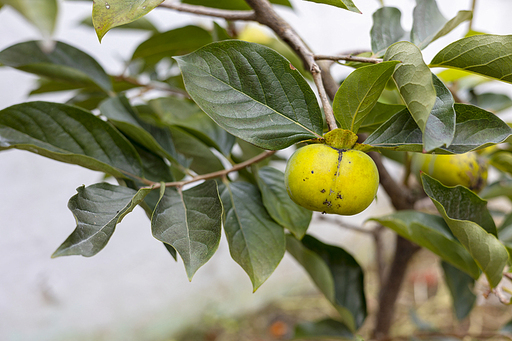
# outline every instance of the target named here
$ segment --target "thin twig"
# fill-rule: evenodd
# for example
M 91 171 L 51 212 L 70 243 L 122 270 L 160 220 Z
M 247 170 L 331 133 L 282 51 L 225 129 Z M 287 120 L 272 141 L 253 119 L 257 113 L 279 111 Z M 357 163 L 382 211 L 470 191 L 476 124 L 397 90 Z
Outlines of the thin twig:
M 177 11 L 206 16 L 221 18 L 228 20 L 238 20 L 251 21 L 255 20 L 255 15 L 254 11 L 246 11 L 224 10 L 194 5 L 185 4 L 173 1 L 165 1 L 158 6 L 161 7 L 175 10 Z
M 165 84 L 159 82 L 141 83 L 136 79 L 132 77 L 128 77 L 123 75 L 119 75 L 114 77 L 115 80 L 120 82 L 122 81 L 141 87 L 143 87 L 148 90 L 153 90 L 151 89 L 157 90 L 164 91 L 190 99 L 190 97 L 188 93 L 184 91 L 177 89 L 173 89 Z
M 340 60 L 357 62 L 377 64 L 383 62 L 383 59 L 377 58 L 361 57 L 350 55 L 316 55 L 314 56 L 315 60 L 327 60 L 338 61 Z
M 318 217 L 320 220 L 329 221 L 333 223 L 337 224 L 342 228 L 348 229 L 353 231 L 362 233 L 367 234 L 372 234 L 375 232 L 372 230 L 370 230 L 362 228 L 358 226 L 347 223 L 341 220 L 336 218 L 335 216 L 330 216 L 322 215 Z
M 196 176 L 190 179 L 181 181 L 164 183 L 164 187 L 183 187 L 184 185 L 200 181 L 205 180 L 226 176 L 228 174 L 242 169 L 260 161 L 276 153 L 277 152 L 268 150 L 252 158 L 241 163 L 235 165 L 231 168 L 202 175 Z M 157 189 L 161 187 L 160 183 L 149 181 L 144 178 L 144 183 L 149 186 L 145 188 Z
M 476 5 L 477 0 L 473 0 L 472 3 L 471 8 L 472 14 L 471 18 L 469 22 L 468 28 L 468 32 L 472 30 L 473 24 L 474 15 L 475 11 Z

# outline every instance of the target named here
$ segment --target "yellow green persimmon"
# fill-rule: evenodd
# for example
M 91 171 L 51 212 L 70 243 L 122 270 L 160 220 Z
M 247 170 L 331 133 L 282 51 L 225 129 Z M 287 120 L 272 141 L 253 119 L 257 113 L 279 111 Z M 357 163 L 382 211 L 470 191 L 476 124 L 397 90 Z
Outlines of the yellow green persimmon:
M 374 162 L 366 153 L 356 150 L 337 149 L 324 144 L 311 144 L 297 150 L 288 160 L 285 172 L 285 183 L 287 191 L 292 200 L 299 205 L 314 211 L 344 215 L 352 215 L 362 212 L 372 203 L 377 193 L 379 182 L 379 176 L 377 168 Z

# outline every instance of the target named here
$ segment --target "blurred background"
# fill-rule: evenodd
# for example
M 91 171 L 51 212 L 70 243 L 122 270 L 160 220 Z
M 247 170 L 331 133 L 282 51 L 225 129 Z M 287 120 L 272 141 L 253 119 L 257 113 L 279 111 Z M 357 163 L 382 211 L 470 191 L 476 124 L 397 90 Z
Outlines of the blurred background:
M 188 281 L 182 262 L 173 260 L 160 242 L 151 236 L 150 223 L 140 207 L 123 220 L 106 248 L 93 258 L 73 257 L 49 258 L 53 252 L 75 228 L 75 221 L 66 204 L 77 187 L 102 181 L 102 174 L 40 157 L 27 152 L 13 150 L 0 153 L 0 340 L 178 340 L 181 334 L 184 340 L 193 340 L 197 330 L 197 340 L 215 340 L 218 328 L 237 331 L 260 325 L 265 332 L 256 338 L 242 338 L 249 340 L 284 339 L 289 323 L 296 320 L 320 318 L 332 312 L 301 267 L 287 254 L 273 275 L 253 294 L 249 278 L 230 257 L 224 235 L 218 251 L 210 261 L 198 271 L 192 282 Z M 317 54 L 332 54 L 358 50 L 369 50 L 372 14 L 381 4 L 378 0 L 354 1 L 363 14 L 357 14 L 332 7 L 299 0 L 291 0 L 295 10 L 279 7 L 278 11 L 298 32 Z M 53 38 L 79 48 L 96 58 L 109 74 L 120 74 L 135 48 L 150 36 L 147 32 L 114 30 L 108 33 L 100 44 L 92 28 L 78 24 L 86 17 L 91 15 L 92 3 L 87 1 L 61 1 L 59 22 Z M 369 235 L 340 228 L 339 222 L 359 226 L 369 217 L 391 212 L 386 195 L 381 190 L 377 199 L 368 210 L 356 216 L 344 218 L 314 216 L 309 232 L 324 242 L 340 245 L 353 254 L 364 268 L 374 268 L 373 242 Z M 13 69 L 0 67 L 0 109 L 29 100 L 62 101 L 68 98 L 58 94 L 27 96 L 35 86 L 36 77 Z M 512 8 L 512 2 L 507 0 L 488 0 L 478 2 L 473 25 L 474 30 L 498 34 L 511 34 L 512 29 L 508 21 Z M 38 32 L 13 10 L 5 6 L 0 11 L 0 50 L 19 42 L 40 39 Z M 157 8 L 147 16 L 161 32 L 190 23 L 210 27 L 210 19 Z M 467 29 L 467 23 L 429 46 L 424 52 L 427 63 L 446 44 L 463 36 Z M 402 12 L 402 26 L 408 30 L 411 25 L 415 0 L 385 0 L 385 5 L 398 7 Z M 444 17 L 451 18 L 460 10 L 471 8 L 471 0 L 437 1 Z M 512 86 L 491 82 L 483 86 L 512 96 Z M 386 233 L 386 257 L 390 259 L 393 246 L 392 233 Z M 333 72 L 339 80 L 351 70 L 338 65 Z M 436 260 L 427 253 L 424 258 L 427 269 Z M 367 279 L 368 291 L 375 290 L 371 274 Z M 370 308 L 375 306 L 372 295 L 368 295 Z M 293 321 L 287 315 L 294 311 Z M 243 340 L 239 335 L 232 340 Z

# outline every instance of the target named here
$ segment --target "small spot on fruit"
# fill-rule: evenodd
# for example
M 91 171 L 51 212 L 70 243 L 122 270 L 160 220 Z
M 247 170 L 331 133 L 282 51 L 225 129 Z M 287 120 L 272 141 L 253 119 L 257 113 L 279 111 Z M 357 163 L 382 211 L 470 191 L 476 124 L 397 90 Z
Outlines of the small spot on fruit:
M 323 204 L 329 206 L 327 207 L 331 207 L 332 203 L 331 205 L 331 201 L 329 201 L 326 199 L 323 203 Z
M 314 174 L 314 171 L 312 169 L 311 174 Z
M 337 195 L 337 199 L 343 199 L 343 198 L 339 192 Z
M 319 192 L 324 193 L 326 192 L 325 189 L 323 189 Z

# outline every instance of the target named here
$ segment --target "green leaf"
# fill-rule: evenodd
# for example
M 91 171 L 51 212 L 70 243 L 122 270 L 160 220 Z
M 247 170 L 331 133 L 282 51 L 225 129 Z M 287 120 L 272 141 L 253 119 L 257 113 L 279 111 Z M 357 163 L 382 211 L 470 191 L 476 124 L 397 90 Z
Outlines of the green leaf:
M 296 327 L 295 332 L 294 339 L 310 339 L 314 340 L 325 339 L 323 338 L 330 340 L 334 339 L 339 340 L 356 340 L 355 335 L 342 323 L 336 320 L 332 319 L 325 319 L 320 321 L 312 322 L 307 322 L 301 323 Z
M 454 107 L 454 100 L 450 91 L 438 77 L 432 74 L 433 82 L 436 92 L 436 101 L 434 106 L 427 121 L 423 137 L 423 150 L 430 151 L 444 146 L 449 147 L 454 138 L 456 121 L 456 113 Z
M 337 92 L 333 101 L 333 108 L 334 114 L 342 129 L 350 130 L 356 133 L 366 117 L 370 112 L 376 103 L 399 62 L 395 61 L 391 61 L 362 67 L 355 70 L 343 81 Z
M 383 60 L 397 60 L 401 62 L 394 72 L 393 77 L 398 88 L 401 96 L 415 121 L 423 132 L 432 109 L 436 101 L 436 93 L 432 78 L 431 71 L 424 61 L 420 50 L 414 44 L 407 42 L 399 42 L 391 45 L 387 50 Z
M 447 34 L 463 22 L 472 19 L 472 11 L 459 11 L 456 16 L 449 21 L 443 16 L 439 10 L 435 0 L 423 0 L 418 2 L 413 12 L 413 26 L 411 32 L 411 41 L 421 49 L 422 49 L 429 45 L 430 43 Z
M 99 108 L 101 113 L 106 117 L 120 130 L 132 139 L 149 150 L 173 162 L 178 162 L 179 157 L 177 153 L 169 130 L 150 125 L 144 122 L 140 119 L 138 114 L 123 95 L 116 97 L 112 97 L 102 102 Z
M 498 232 L 498 236 L 499 238 L 507 249 L 512 259 L 512 213 L 509 213 L 505 218 L 501 225 L 500 226 Z
M 510 151 L 506 150 L 501 150 L 494 153 L 490 156 L 489 163 L 500 171 L 512 174 L 512 154 Z
M 126 29 L 139 30 L 148 31 L 154 33 L 159 33 L 158 29 L 145 17 L 141 17 L 141 18 L 129 23 L 121 25 L 116 27 L 118 29 Z M 88 26 L 90 27 L 94 27 L 91 15 L 86 17 L 80 23 L 80 25 Z
M 251 9 L 244 0 L 217 0 L 213 1 L 209 0 L 182 0 L 181 2 L 183 3 L 202 6 L 213 8 L 233 10 L 249 10 Z M 270 0 L 270 3 L 290 7 L 292 7 L 291 3 L 287 0 Z
M 191 280 L 196 271 L 210 259 L 217 249 L 220 241 L 221 233 L 222 207 L 216 182 L 211 180 L 184 191 L 180 189 L 166 189 L 154 212 L 151 222 L 153 236 L 157 239 L 172 246 L 180 255 L 184 262 L 189 280 Z
M 11 46 L 0 52 L 0 63 L 27 72 L 77 85 L 88 86 L 95 84 L 107 92 L 112 90 L 112 84 L 109 77 L 95 59 L 82 51 L 64 43 L 60 42 L 56 42 L 54 48 L 50 51 L 43 50 L 38 42 L 34 41 L 28 41 Z
M 240 41 L 224 41 L 210 44 L 188 55 L 176 58 L 182 72 L 187 91 L 197 104 L 218 124 L 232 134 L 259 147 L 273 150 L 282 149 L 302 140 L 321 137 L 323 130 L 322 116 L 315 94 L 301 75 L 286 59 L 274 51 L 261 45 Z
M 422 172 L 421 177 L 425 192 L 429 196 L 455 236 L 469 252 L 486 276 L 489 282 L 491 287 L 495 287 L 501 280 L 503 270 L 508 260 L 508 253 L 506 249 L 499 241 L 496 236 L 496 228 L 492 219 L 486 207 L 487 202 L 481 199 L 474 193 L 470 190 L 461 186 L 457 186 L 452 188 L 446 187 L 438 181 Z
M 172 173 L 171 168 L 161 156 L 159 156 L 136 144 L 134 146 L 141 159 L 143 167 L 144 174 L 146 179 L 156 182 L 170 182 L 175 181 L 175 177 Z
M 171 135 L 178 153 L 179 153 L 192 160 L 189 168 L 200 174 L 205 174 L 225 169 L 222 163 L 216 155 L 201 141 L 191 134 L 177 127 L 170 127 Z
M 143 59 L 147 66 L 153 66 L 165 57 L 169 58 L 175 56 L 189 53 L 207 44 L 212 42 L 212 36 L 208 31 L 200 27 L 190 25 L 151 36 L 150 38 L 143 42 L 137 47 L 132 56 L 132 60 L 139 59 Z
M 325 4 L 333 6 L 344 9 L 354 12 L 358 13 L 362 13 L 355 5 L 352 1 L 353 0 L 305 0 L 308 1 L 323 4 Z
M 360 132 L 372 132 L 389 119 L 396 114 L 404 109 L 405 107 L 404 105 L 384 104 L 386 103 L 377 102 L 370 112 L 365 118 L 362 123 L 360 127 Z
M 226 156 L 229 156 L 235 142 L 235 137 L 220 127 L 195 104 L 191 101 L 183 98 L 169 97 L 159 98 L 149 101 L 148 103 L 163 124 L 168 125 L 175 125 L 183 128 L 208 145 L 217 149 Z
M 398 211 L 388 215 L 371 219 L 393 230 L 401 236 L 419 245 L 428 249 L 456 267 L 472 276 L 475 279 L 480 276 L 480 271 L 477 265 L 471 256 L 455 237 L 446 223 L 441 217 L 417 211 Z
M 478 94 L 472 93 L 471 96 L 470 103 L 474 105 L 482 108 L 491 112 L 496 113 L 512 107 L 512 99 L 508 96 L 504 94 L 493 93 L 489 92 L 490 93 L 484 93 Z
M 334 306 L 340 314 L 342 321 L 350 330 L 355 331 L 361 326 L 367 316 L 366 301 L 364 291 L 364 272 L 355 259 L 348 253 L 341 248 L 323 243 L 311 236 L 307 235 L 300 241 L 289 235 L 287 237 L 287 249 L 305 269 L 318 287 L 326 297 Z
M 286 228 L 295 235 L 297 239 L 302 239 L 308 229 L 312 216 L 312 211 L 306 209 L 294 203 L 289 196 L 284 185 L 284 174 L 280 171 L 272 167 L 265 166 L 257 170 L 257 183 L 262 195 L 262 199 L 263 203 L 271 217 L 282 226 Z
M 93 1 L 93 5 L 92 18 L 94 27 L 100 43 L 105 34 L 113 27 L 120 26 L 134 21 L 144 16 L 165 0 L 106 0 L 104 1 Z
M 394 7 L 389 7 L 383 6 L 373 13 L 373 25 L 370 32 L 372 51 L 379 56 L 383 55 L 388 47 L 404 38 L 406 34 L 401 25 L 401 13 L 399 9 Z
M 454 106 L 456 113 L 456 122 L 454 138 L 450 146 L 436 149 L 436 153 L 464 153 L 469 151 L 483 148 L 503 141 L 512 134 L 512 129 L 504 122 L 495 115 L 480 108 L 474 106 L 456 103 Z M 368 144 L 378 148 L 384 148 L 402 151 L 409 151 L 422 152 L 422 133 L 418 126 L 407 110 L 403 110 L 391 118 L 375 131 L 365 140 L 365 144 Z
M 143 173 L 140 159 L 132 145 L 116 130 L 109 124 L 89 112 L 79 108 L 57 103 L 41 102 L 29 102 L 12 106 L 0 111 L 0 150 L 13 148 L 30 151 L 49 158 L 63 162 L 79 165 L 86 168 L 107 173 L 117 177 L 124 177 L 132 175 L 143 177 Z
M 443 67 L 460 69 L 493 78 L 506 82 L 512 83 L 512 35 L 503 36 L 486 34 L 484 35 L 477 35 L 461 39 L 452 43 L 443 49 L 435 56 L 431 62 L 430 67 Z
M 463 272 L 445 262 L 441 263 L 443 270 L 446 283 L 452 297 L 455 314 L 458 320 L 462 320 L 469 315 L 476 302 L 476 296 L 472 291 L 475 284 L 475 280 Z
M 32 0 L 0 0 L 0 8 L 2 4 L 11 6 L 31 23 L 46 37 L 51 36 L 54 30 L 58 15 L 58 4 L 57 0 L 40 0 L 36 1 Z
M 284 229 L 273 220 L 266 210 L 262 202 L 261 195 L 257 187 L 247 182 L 236 182 L 234 183 L 226 183 L 221 195 L 225 215 L 224 228 L 228 242 L 231 256 L 244 270 L 250 277 L 254 291 L 260 287 L 274 271 L 284 255 L 286 247 Z
M 82 186 L 76 189 L 78 193 L 69 200 L 68 207 L 72 212 L 77 223 L 77 227 L 73 232 L 59 247 L 52 256 L 52 258 L 56 257 L 74 255 L 81 255 L 87 257 L 93 256 L 103 249 L 106 245 L 114 232 L 116 225 L 141 202 L 152 189 L 144 188 L 138 191 L 125 187 L 117 186 L 106 183 L 98 183 L 86 187 Z

